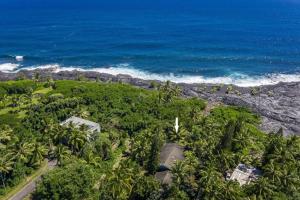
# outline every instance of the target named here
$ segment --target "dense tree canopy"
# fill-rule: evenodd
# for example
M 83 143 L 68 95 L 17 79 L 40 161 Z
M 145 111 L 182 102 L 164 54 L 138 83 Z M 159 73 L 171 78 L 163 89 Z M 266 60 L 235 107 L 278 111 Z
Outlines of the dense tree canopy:
M 148 91 L 120 83 L 106 83 L 83 81 L 54 81 L 50 78 L 45 82 L 41 82 L 37 76 L 34 81 L 23 80 L 0 83 L 0 195 L 4 195 L 20 182 L 44 165 L 47 160 L 57 160 L 56 168 L 44 175 L 32 197 L 34 199 L 128 199 L 132 200 L 149 199 L 240 199 L 300 199 L 300 140 L 298 136 L 284 137 L 280 130 L 276 133 L 263 133 L 258 128 L 261 119 L 244 108 L 225 106 L 217 106 L 208 113 L 203 112 L 207 104 L 201 99 L 180 97 L 180 88 L 169 82 L 160 85 L 152 84 Z M 175 163 L 171 171 L 173 180 L 171 185 L 163 185 L 156 180 L 154 175 L 158 169 L 160 148 L 167 142 L 176 142 L 184 147 L 185 160 Z M 262 176 L 248 185 L 241 186 L 235 181 L 225 181 L 226 172 L 233 170 L 240 162 L 262 170 Z M 60 122 L 74 115 L 101 124 L 101 133 L 93 135 L 92 139 L 88 139 L 86 127 L 77 129 L 73 126 L 60 126 Z M 180 127 L 178 132 L 174 132 L 175 117 L 179 118 Z

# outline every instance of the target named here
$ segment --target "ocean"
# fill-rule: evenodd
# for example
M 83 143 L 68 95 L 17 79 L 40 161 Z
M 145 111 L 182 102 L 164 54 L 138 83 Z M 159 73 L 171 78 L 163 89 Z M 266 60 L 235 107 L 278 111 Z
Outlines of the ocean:
M 226 8 L 218 7 L 182 8 L 178 7 L 170 9 L 165 8 L 136 8 L 132 9 L 91 7 L 85 8 L 58 8 L 54 6 L 47 8 L 34 7 L 30 8 L 0 8 L 0 71 L 14 72 L 25 68 L 29 69 L 55 67 L 57 71 L 64 70 L 92 70 L 105 73 L 116 74 L 128 74 L 134 77 L 146 79 L 171 80 L 175 82 L 198 83 L 223 83 L 249 86 L 278 83 L 280 81 L 300 81 L 300 4 L 286 4 L 282 6 L 263 7 L 259 6 Z

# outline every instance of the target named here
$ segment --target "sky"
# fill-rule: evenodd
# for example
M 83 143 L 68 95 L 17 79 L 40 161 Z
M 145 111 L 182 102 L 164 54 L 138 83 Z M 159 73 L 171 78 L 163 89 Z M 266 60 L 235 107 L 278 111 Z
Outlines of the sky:
M 206 8 L 216 8 L 239 7 L 255 7 L 260 6 L 265 8 L 270 7 L 278 6 L 279 7 L 285 4 L 300 4 L 300 0 L 0 0 L 0 7 L 5 8 L 29 8 L 33 7 L 44 8 L 81 8 L 79 7 L 88 8 L 118 8 L 131 9 L 162 8 L 193 8 L 197 7 Z

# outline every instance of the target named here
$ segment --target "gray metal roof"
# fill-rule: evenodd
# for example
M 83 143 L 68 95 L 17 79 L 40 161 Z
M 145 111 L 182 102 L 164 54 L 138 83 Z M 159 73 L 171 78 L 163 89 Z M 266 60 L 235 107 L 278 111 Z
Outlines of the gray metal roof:
M 75 128 L 79 128 L 84 125 L 87 127 L 87 131 L 92 132 L 100 132 L 100 125 L 97 123 L 87 120 L 77 117 L 73 116 L 69 118 L 61 123 L 60 125 L 64 126 L 65 125 L 70 125 L 70 124 L 74 125 Z
M 158 172 L 155 174 L 155 178 L 159 180 L 159 182 L 163 183 L 161 184 L 166 184 L 170 185 L 172 182 L 172 173 L 169 171 L 161 171 L 163 172 Z
M 171 170 L 174 165 L 175 165 L 176 161 L 184 160 L 183 147 L 182 147 L 175 143 L 168 143 L 164 145 L 160 153 L 160 168 L 158 172 L 156 172 L 155 176 L 161 183 L 170 185 L 172 181 L 172 175 Z
M 170 170 L 171 170 L 172 166 L 174 165 L 176 161 L 184 160 L 183 147 L 182 147 L 175 143 L 168 143 L 163 146 L 163 147 L 160 154 L 160 165 Z

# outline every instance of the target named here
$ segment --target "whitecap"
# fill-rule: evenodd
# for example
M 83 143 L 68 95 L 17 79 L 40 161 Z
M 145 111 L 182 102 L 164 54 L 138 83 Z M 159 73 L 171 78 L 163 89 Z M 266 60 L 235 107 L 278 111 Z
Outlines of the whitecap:
M 24 56 L 15 56 L 16 61 L 21 62 L 24 60 Z
M 5 72 L 14 72 L 14 71 L 19 65 L 18 64 L 10 63 L 2 63 L 4 64 L 0 64 L 0 71 Z

